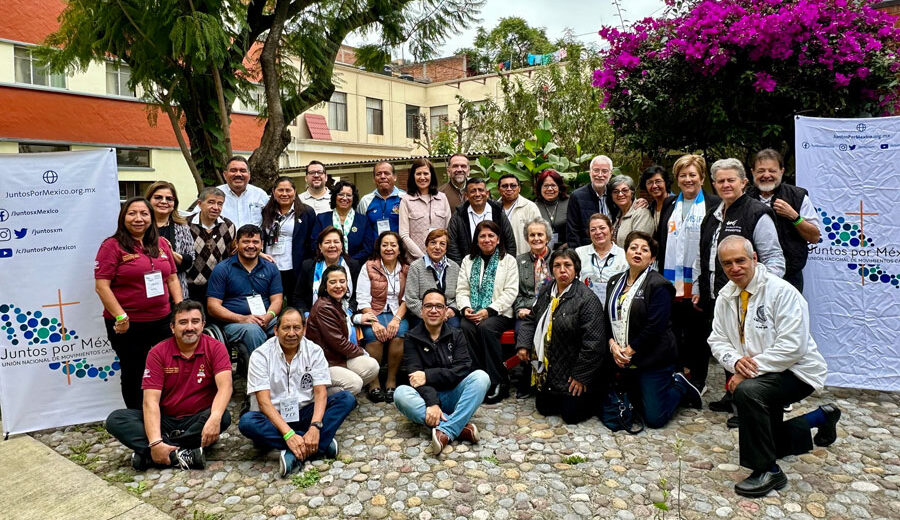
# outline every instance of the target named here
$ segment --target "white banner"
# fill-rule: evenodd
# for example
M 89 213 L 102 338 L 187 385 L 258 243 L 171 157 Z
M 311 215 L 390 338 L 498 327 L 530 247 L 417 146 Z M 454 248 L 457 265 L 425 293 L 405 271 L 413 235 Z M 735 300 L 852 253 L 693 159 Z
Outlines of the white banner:
M 94 290 L 93 268 L 95 255 L 103 239 L 115 232 L 119 206 L 116 158 L 113 148 L 87 151 L 32 154 L 0 154 L 0 403 L 4 433 L 18 433 L 104 419 L 112 409 L 123 407 L 118 361 L 108 342 L 102 317 L 102 306 Z
M 828 385 L 883 390 L 900 390 L 900 240 L 900 132 L 900 117 L 857 119 L 833 119 L 796 117 L 797 185 L 807 188 L 818 213 L 822 235 L 820 242 L 811 248 L 809 262 L 804 271 L 805 288 L 804 294 L 809 302 L 813 335 L 828 363 Z

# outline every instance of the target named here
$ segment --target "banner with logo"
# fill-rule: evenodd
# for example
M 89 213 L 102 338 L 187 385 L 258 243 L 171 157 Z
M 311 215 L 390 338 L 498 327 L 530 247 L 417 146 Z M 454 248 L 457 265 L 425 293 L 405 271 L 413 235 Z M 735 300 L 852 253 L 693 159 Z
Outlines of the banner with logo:
M 0 154 L 0 403 L 4 433 L 18 433 L 104 419 L 111 410 L 122 407 L 118 361 L 109 344 L 101 314 L 102 306 L 94 290 L 93 268 L 95 256 L 101 242 L 115 232 L 119 206 L 116 158 L 113 148 L 87 151 L 31 154 Z
M 883 390 L 900 390 L 900 238 L 900 150 L 900 117 L 857 119 L 833 119 L 796 117 L 797 184 L 809 190 L 811 200 L 817 211 L 822 236 L 820 242 L 810 248 L 809 262 L 804 270 L 805 295 L 810 307 L 812 333 L 828 364 L 828 385 Z

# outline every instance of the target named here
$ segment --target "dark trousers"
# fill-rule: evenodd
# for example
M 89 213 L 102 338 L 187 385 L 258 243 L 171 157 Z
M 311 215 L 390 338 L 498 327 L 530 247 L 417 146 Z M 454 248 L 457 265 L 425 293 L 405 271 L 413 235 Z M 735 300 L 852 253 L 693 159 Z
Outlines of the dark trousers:
M 785 456 L 803 454 L 813 449 L 809 423 L 802 415 L 786 421 L 783 420 L 783 407 L 803 399 L 813 393 L 813 388 L 788 371 L 778 373 L 768 373 L 741 382 L 734 391 L 734 402 L 739 418 L 739 434 L 740 464 L 752 470 L 767 470 L 773 466 L 776 460 Z
M 106 421 L 106 430 L 124 445 L 138 453 L 147 460 L 151 459 L 149 444 L 145 431 L 144 419 L 142 410 L 128 409 L 122 409 L 111 412 Z M 161 415 L 160 422 L 162 439 L 164 443 L 182 448 L 197 448 L 201 446 L 201 438 L 202 430 L 210 415 L 210 409 L 206 409 L 194 415 L 176 418 L 171 416 Z M 223 415 L 220 424 L 220 432 L 224 432 L 231 424 L 230 413 L 226 410 Z
M 783 279 L 789 283 L 793 286 L 802 294 L 804 285 L 803 278 L 802 269 L 797 271 L 786 272 Z
M 711 322 L 704 311 L 698 310 L 694 307 L 690 299 L 676 299 L 672 308 L 672 329 L 675 335 L 678 347 L 680 368 L 687 368 L 690 373 L 689 379 L 698 389 L 702 389 L 706 383 L 711 352 L 707 340 L 711 330 Z
M 322 421 L 323 427 L 319 433 L 319 454 L 323 454 L 331 443 L 338 429 L 357 403 L 355 398 L 349 391 L 341 391 L 328 396 L 325 412 Z M 239 431 L 256 444 L 272 449 L 283 450 L 289 449 L 282 435 L 274 425 L 262 412 L 250 411 L 241 416 L 239 423 Z M 314 403 L 310 403 L 299 410 L 299 417 L 297 421 L 287 423 L 298 435 L 304 435 L 310 427 L 314 410 Z
M 489 317 L 477 325 L 465 318 L 460 320 L 461 327 L 466 337 L 475 367 L 484 370 L 490 377 L 492 386 L 499 384 L 509 384 L 509 376 L 504 364 L 504 359 L 501 342 L 501 335 L 513 326 L 512 318 L 500 315 Z
M 541 391 L 536 393 L 535 398 L 535 405 L 538 412 L 545 416 L 559 415 L 567 424 L 577 424 L 587 419 L 596 414 L 597 410 L 596 402 L 592 395 L 584 393 L 580 396 L 572 396 L 569 392 L 547 391 Z
M 125 406 L 131 409 L 142 410 L 142 381 L 147 355 L 150 349 L 158 343 L 171 336 L 170 321 L 168 317 L 160 320 L 149 322 L 131 322 L 127 331 L 122 334 L 117 334 L 114 329 L 115 320 L 105 319 L 106 330 L 112 347 L 119 359 L 120 366 L 121 388 Z
M 652 428 L 661 428 L 666 425 L 673 416 L 684 395 L 683 390 L 676 384 L 673 376 L 675 369 L 671 367 L 642 371 L 633 374 L 629 373 L 626 385 L 629 396 L 633 404 L 640 412 L 647 427 Z

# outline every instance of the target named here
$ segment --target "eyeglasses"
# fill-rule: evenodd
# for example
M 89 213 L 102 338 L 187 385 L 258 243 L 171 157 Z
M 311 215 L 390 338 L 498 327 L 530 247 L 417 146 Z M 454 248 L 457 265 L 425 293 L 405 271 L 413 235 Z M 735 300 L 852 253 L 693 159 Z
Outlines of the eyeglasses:
M 599 169 L 595 168 L 590 170 L 593 173 L 601 173 L 605 175 L 607 175 L 611 173 L 611 170 L 609 169 Z
M 154 195 L 151 200 L 157 201 L 175 202 L 175 198 L 171 196 Z
M 307 171 L 307 175 L 310 176 L 326 175 L 325 174 L 325 172 L 323 171 Z
M 612 195 L 626 195 L 632 192 L 630 188 L 622 188 L 620 189 L 615 190 L 611 191 Z
M 435 304 L 429 303 L 427 304 L 423 304 L 423 309 L 427 311 L 430 310 L 436 310 L 440 311 L 446 309 L 446 305 L 442 304 Z
M 655 180 L 650 180 L 646 182 L 646 185 L 651 186 L 661 186 L 665 185 L 665 181 L 661 179 L 653 179 Z
M 517 188 L 520 186 L 517 184 L 504 184 L 499 186 L 500 189 L 507 190 L 512 190 Z
M 555 191 L 559 189 L 558 185 L 552 184 L 544 184 L 541 188 L 550 191 Z

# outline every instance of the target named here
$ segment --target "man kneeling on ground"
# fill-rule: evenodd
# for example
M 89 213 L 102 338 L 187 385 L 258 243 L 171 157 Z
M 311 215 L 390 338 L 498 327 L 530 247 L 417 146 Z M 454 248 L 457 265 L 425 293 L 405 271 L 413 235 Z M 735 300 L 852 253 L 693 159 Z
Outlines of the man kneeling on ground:
M 133 450 L 132 465 L 135 470 L 143 471 L 152 465 L 199 469 L 206 467 L 203 448 L 215 443 L 232 422 L 227 408 L 232 392 L 231 364 L 228 352 L 224 344 L 202 333 L 205 325 L 205 319 L 200 302 L 186 299 L 174 306 L 170 327 L 174 335 L 153 347 L 148 354 L 143 379 L 143 410 L 124 409 L 113 411 L 106 420 L 106 430 L 123 444 Z
M 801 400 L 823 386 L 827 372 L 826 363 L 809 331 L 809 316 L 807 302 L 793 286 L 768 272 L 764 265 L 759 264 L 751 242 L 739 235 L 724 238 L 718 247 L 719 260 L 729 280 L 720 292 L 715 306 L 713 326 L 709 341 L 712 353 L 725 369 L 734 374 L 726 383 L 738 412 L 740 464 L 752 470 L 751 476 L 735 485 L 735 492 L 741 496 L 762 497 L 774 489 L 783 489 L 787 484 L 787 478 L 775 461 L 779 458 L 807 453 L 813 445 L 828 446 L 836 440 L 836 426 L 842 412 L 833 404 L 826 404 L 807 414 L 783 421 L 783 407 Z M 817 428 L 817 434 L 811 439 L 811 428 Z
M 469 421 L 483 400 L 491 381 L 486 372 L 472 369 L 468 346 L 461 329 L 452 329 L 445 324 L 446 314 L 446 297 L 439 289 L 429 289 L 424 294 L 422 301 L 422 322 L 408 332 L 405 339 L 403 363 L 409 373 L 410 386 L 404 385 L 397 388 L 394 398 L 396 406 L 401 413 L 414 422 L 431 426 L 433 455 L 437 455 L 453 440 L 458 438 L 475 444 L 479 440 L 477 427 Z
M 259 446 L 280 450 L 280 476 L 285 477 L 301 467 L 303 462 L 317 456 L 337 458 L 338 444 L 334 437 L 339 427 L 356 405 L 356 398 L 349 391 L 340 391 L 330 396 L 326 392 L 331 382 L 328 365 L 321 347 L 304 337 L 306 321 L 304 316 L 294 308 L 287 308 L 276 321 L 275 335 L 254 351 L 249 362 L 247 390 L 251 400 L 250 411 L 242 416 L 239 423 L 240 432 Z

